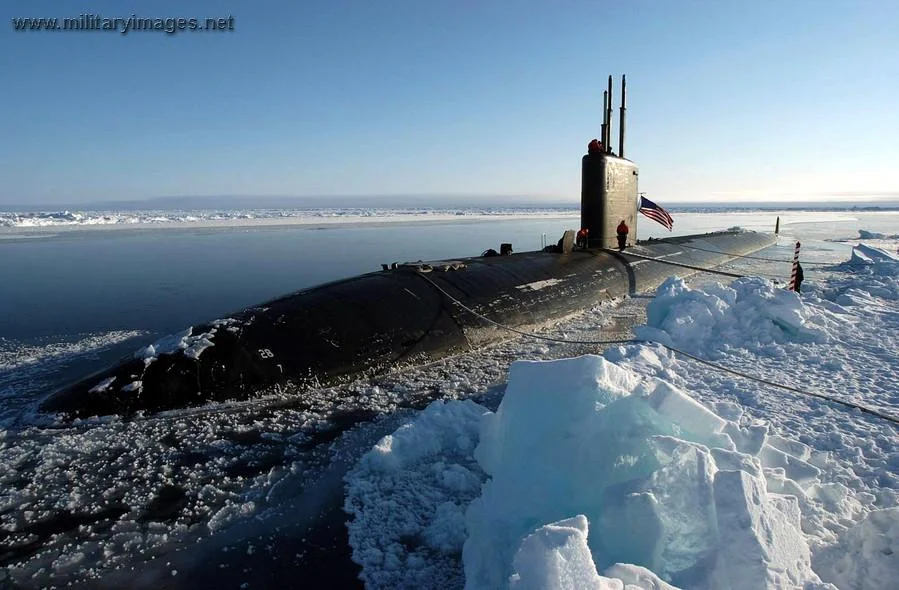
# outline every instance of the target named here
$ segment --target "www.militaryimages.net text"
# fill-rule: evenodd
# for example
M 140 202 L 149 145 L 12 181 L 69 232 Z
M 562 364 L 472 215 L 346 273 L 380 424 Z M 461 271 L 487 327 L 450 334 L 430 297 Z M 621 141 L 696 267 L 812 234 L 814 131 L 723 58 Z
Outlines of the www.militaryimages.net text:
M 233 32 L 235 28 L 235 16 L 193 17 L 141 17 L 133 14 L 127 17 L 106 17 L 99 14 L 89 14 L 83 13 L 74 17 L 11 17 L 12 29 L 18 32 L 96 32 L 117 33 L 124 35 L 135 32 L 154 32 L 172 35 L 184 32 Z

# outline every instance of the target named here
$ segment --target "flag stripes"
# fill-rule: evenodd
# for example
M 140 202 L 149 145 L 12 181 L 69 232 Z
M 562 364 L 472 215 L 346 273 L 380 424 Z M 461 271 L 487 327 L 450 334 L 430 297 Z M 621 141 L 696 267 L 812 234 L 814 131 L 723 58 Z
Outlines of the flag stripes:
M 641 204 L 639 210 L 640 213 L 662 225 L 670 231 L 673 229 L 673 219 L 669 213 L 664 209 L 645 197 L 641 196 Z

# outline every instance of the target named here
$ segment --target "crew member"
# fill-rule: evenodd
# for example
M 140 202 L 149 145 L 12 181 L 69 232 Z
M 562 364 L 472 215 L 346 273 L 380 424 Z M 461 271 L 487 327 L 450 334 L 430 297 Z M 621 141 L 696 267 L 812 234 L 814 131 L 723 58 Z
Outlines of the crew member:
M 603 150 L 602 143 L 598 139 L 594 139 L 589 142 L 588 147 L 588 153 L 590 154 L 601 153 Z
M 803 270 L 800 263 L 797 261 L 796 267 L 795 292 L 799 293 L 801 292 L 800 288 L 801 284 L 804 279 L 804 275 Z
M 623 251 L 626 247 L 629 228 L 624 220 L 622 219 L 619 224 L 616 231 L 617 235 L 619 251 Z
M 577 232 L 576 241 L 579 248 L 586 249 L 588 246 L 588 236 L 589 230 L 586 228 L 582 228 Z

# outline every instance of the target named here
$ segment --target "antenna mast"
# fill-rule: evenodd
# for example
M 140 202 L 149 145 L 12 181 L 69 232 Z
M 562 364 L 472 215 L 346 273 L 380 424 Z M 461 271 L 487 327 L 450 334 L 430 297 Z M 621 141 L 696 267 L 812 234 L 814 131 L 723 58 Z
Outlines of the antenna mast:
M 609 95 L 607 90 L 604 90 L 603 95 L 603 116 L 601 130 L 601 136 L 600 140 L 603 146 L 603 150 L 606 150 L 608 131 L 608 123 L 609 123 L 607 118 L 609 101 L 611 97 Z
M 619 148 L 618 157 L 625 158 L 625 127 L 626 105 L 626 80 L 625 75 L 622 75 L 621 100 L 619 131 Z
M 611 153 L 611 125 L 612 109 L 611 102 L 613 98 L 612 76 L 608 75 L 608 102 L 606 106 L 606 115 L 605 117 L 607 122 L 606 131 L 606 136 L 604 142 L 604 148 L 607 153 Z

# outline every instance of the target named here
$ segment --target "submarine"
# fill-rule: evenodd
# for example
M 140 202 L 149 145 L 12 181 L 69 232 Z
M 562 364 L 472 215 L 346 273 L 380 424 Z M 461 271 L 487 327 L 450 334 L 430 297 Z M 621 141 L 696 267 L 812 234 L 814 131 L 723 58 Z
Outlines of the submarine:
M 642 242 L 635 241 L 640 195 L 638 191 L 639 168 L 625 156 L 626 79 L 622 76 L 618 153 L 611 150 L 612 76 L 604 94 L 601 139 L 581 160 L 581 226 L 587 238 L 574 245 L 574 231 L 567 231 L 558 244 L 539 251 L 392 265 L 377 271 L 308 288 L 241 311 L 224 318 L 191 327 L 150 344 L 111 367 L 54 392 L 40 406 L 41 411 L 76 418 L 114 414 L 125 416 L 198 406 L 212 402 L 246 400 L 276 392 L 300 395 L 311 389 L 331 386 L 464 352 L 508 338 L 510 330 L 534 330 L 607 300 L 652 290 L 674 272 L 685 276 L 775 244 L 775 234 L 743 231 L 725 231 Z M 624 251 L 618 251 L 616 227 L 623 219 L 631 229 Z

